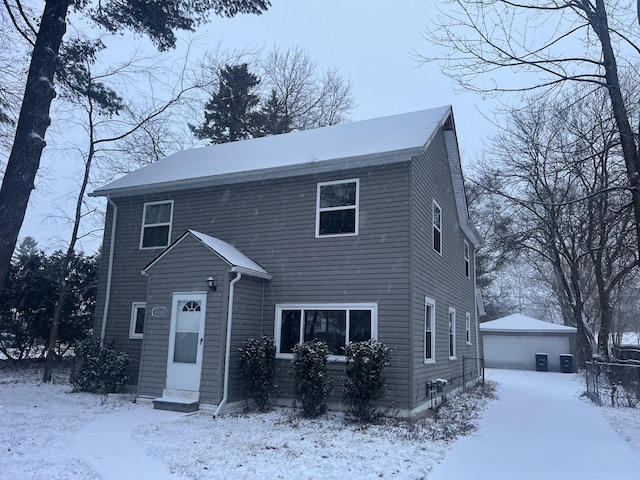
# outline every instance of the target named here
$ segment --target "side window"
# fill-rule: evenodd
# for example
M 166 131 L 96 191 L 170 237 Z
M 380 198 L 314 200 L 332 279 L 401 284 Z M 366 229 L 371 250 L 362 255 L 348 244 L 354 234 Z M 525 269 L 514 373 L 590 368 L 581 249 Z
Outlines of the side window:
M 442 211 L 439 205 L 434 200 L 432 210 L 433 239 L 433 248 L 437 253 L 442 254 Z
M 467 344 L 471 345 L 471 315 L 468 311 L 466 314 L 465 321 L 466 341 Z
M 424 349 L 424 359 L 425 363 L 435 362 L 435 300 L 429 298 L 425 298 L 425 326 Z
M 142 227 L 140 243 L 140 249 L 161 248 L 168 246 L 171 235 L 173 201 L 163 201 L 161 202 L 149 202 L 144 204 L 143 211 Z
M 464 244 L 464 252 L 465 272 L 465 276 L 470 279 L 470 248 L 469 244 L 465 239 Z
M 358 235 L 358 229 L 359 197 L 359 179 L 351 179 L 335 182 L 329 182 L 319 183 L 317 187 L 316 235 L 316 237 L 345 235 Z
M 146 306 L 144 302 L 133 302 L 132 306 L 130 324 L 130 329 L 129 338 L 135 339 L 139 339 L 143 338 L 144 327 L 144 323 L 146 311 Z
M 456 359 L 456 313 L 455 309 L 450 307 L 449 310 L 449 358 L 452 360 Z

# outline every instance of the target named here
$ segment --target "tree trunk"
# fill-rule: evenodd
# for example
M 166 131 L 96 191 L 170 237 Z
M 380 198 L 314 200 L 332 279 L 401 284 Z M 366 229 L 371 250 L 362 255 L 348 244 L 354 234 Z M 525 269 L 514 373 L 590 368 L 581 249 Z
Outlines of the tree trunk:
M 634 132 L 630 124 L 623 94 L 621 90 L 615 53 L 611 44 L 610 34 L 605 7 L 603 0 L 596 0 L 596 7 L 595 11 L 585 7 L 584 11 L 587 15 L 590 23 L 598 37 L 602 46 L 603 60 L 608 91 L 616 124 L 619 131 L 627 175 L 632 196 L 632 203 L 634 211 L 635 228 L 637 241 L 637 252 L 640 257 L 640 179 L 638 178 L 639 160 Z
M 0 224 L 2 228 L 0 239 L 0 285 L 4 282 L 23 221 L 31 191 L 34 189 L 34 180 L 39 167 L 41 155 L 45 145 L 45 134 L 50 122 L 49 114 L 51 103 L 56 94 L 53 85 L 56 62 L 62 39 L 66 31 L 66 16 L 71 0 L 47 0 L 45 6 L 32 55 L 13 145 L 6 168 L 0 193 Z

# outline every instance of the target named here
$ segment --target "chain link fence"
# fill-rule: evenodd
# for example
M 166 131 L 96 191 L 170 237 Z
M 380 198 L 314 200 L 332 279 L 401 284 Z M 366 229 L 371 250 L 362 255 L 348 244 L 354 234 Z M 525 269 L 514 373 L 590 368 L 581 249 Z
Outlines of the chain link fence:
M 598 362 L 586 362 L 585 367 L 587 394 L 592 401 L 599 405 L 610 405 L 613 407 L 628 407 L 633 408 L 640 407 L 640 365 L 630 364 Z

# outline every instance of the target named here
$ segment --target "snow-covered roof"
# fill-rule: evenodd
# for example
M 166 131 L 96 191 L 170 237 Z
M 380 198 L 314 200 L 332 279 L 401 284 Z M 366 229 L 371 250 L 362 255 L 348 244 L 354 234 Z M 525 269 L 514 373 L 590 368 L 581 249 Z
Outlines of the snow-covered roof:
M 147 193 L 192 187 L 291 176 L 380 164 L 405 161 L 422 152 L 438 129 L 450 120 L 453 111 L 449 105 L 409 113 L 282 134 L 185 150 L 178 152 L 128 174 L 94 191 L 93 196 Z
M 272 277 L 263 267 L 253 260 L 228 243 L 214 237 L 193 230 L 189 230 L 182 235 L 172 244 L 147 265 L 142 271 L 144 275 L 149 268 L 163 257 L 187 236 L 191 235 L 216 254 L 223 260 L 231 266 L 231 270 L 252 276 L 265 279 L 271 279 Z
M 482 332 L 570 332 L 576 332 L 576 328 L 552 323 L 539 320 L 519 313 L 515 313 L 498 319 L 486 322 L 480 324 L 479 327 Z

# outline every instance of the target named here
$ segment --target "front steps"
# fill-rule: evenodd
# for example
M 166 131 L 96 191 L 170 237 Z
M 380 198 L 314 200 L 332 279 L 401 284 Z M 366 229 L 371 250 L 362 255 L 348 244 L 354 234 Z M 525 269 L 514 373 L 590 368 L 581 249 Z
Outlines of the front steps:
M 165 410 L 186 413 L 191 413 L 199 410 L 199 392 L 186 391 L 180 390 L 164 389 L 162 397 L 157 398 L 153 400 L 154 409 Z

